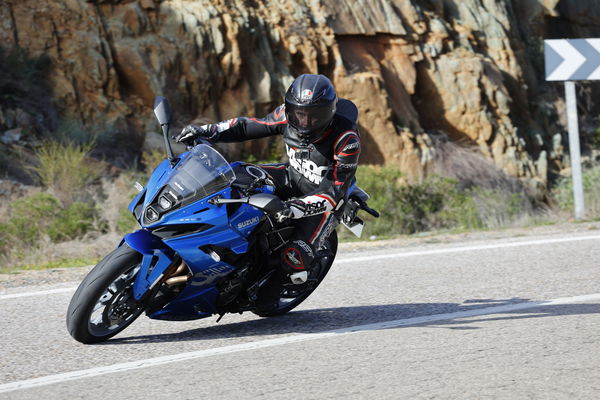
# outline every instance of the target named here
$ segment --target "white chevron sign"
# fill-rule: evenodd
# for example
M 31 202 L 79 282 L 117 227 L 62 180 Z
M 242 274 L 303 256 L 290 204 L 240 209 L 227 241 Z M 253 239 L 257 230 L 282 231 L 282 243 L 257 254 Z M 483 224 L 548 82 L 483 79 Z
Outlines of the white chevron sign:
M 545 53 L 546 81 L 552 81 L 596 80 L 600 80 L 600 39 L 562 39 L 558 40 L 544 40 Z
M 577 111 L 575 80 L 600 80 L 600 39 L 562 39 L 558 40 L 545 40 L 544 44 L 546 81 L 564 81 L 565 89 L 568 126 L 569 146 L 572 174 L 575 218 L 579 220 L 583 219 L 585 215 L 585 208 L 583 194 L 583 181 L 582 177 L 578 119 Z

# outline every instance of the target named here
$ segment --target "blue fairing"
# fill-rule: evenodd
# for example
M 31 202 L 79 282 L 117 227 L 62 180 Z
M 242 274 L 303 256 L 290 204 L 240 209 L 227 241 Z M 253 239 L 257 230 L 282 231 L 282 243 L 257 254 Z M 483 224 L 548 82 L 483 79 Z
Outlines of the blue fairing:
M 130 203 L 129 210 L 135 215 L 143 229 L 125 236 L 124 241 L 143 255 L 140 269 L 133 286 L 134 298 L 140 299 L 158 283 L 170 267 L 174 267 L 180 257 L 189 267 L 192 277 L 183 291 L 172 301 L 160 310 L 151 314 L 150 318 L 171 319 L 189 319 L 200 318 L 216 313 L 215 302 L 218 292 L 216 285 L 220 280 L 235 270 L 235 267 L 211 256 L 205 246 L 212 246 L 230 249 L 238 255 L 248 252 L 248 237 L 263 218 L 263 212 L 247 204 L 242 205 L 228 216 L 227 207 L 212 204 L 208 201 L 215 197 L 232 198 L 231 182 L 236 178 L 231 167 L 217 151 L 203 144 L 180 156 L 173 166 L 166 160 L 156 168 L 143 191 Z M 159 201 L 163 197 L 175 204 L 167 211 L 161 208 Z M 149 207 L 157 211 L 158 219 L 151 221 L 147 218 Z M 272 186 L 263 186 L 262 192 L 273 193 Z

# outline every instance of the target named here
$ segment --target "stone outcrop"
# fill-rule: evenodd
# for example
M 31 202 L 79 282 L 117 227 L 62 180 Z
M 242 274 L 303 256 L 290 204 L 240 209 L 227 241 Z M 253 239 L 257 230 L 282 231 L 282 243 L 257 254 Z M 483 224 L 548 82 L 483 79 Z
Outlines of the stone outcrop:
M 543 82 L 542 37 L 591 35 L 600 29 L 600 3 L 596 0 L 343 0 L 337 1 L 311 0 L 163 0 L 95 1 L 61 0 L 42 2 L 31 0 L 4 0 L 0 2 L 0 43 L 22 46 L 32 54 L 48 54 L 52 61 L 50 79 L 55 103 L 62 115 L 72 117 L 87 125 L 107 125 L 141 141 L 145 132 L 157 130 L 150 109 L 154 95 L 165 95 L 172 101 L 180 125 L 194 119 L 220 120 L 240 115 L 264 115 L 281 102 L 284 91 L 296 75 L 303 73 L 322 73 L 332 77 L 340 96 L 354 100 L 360 111 L 360 126 L 364 143 L 362 163 L 398 163 L 411 179 L 419 179 L 436 158 L 433 136 L 446 135 L 453 141 L 475 146 L 499 168 L 514 177 L 535 180 L 545 185 L 550 173 L 562 169 L 561 136 L 565 130 L 560 126 L 561 100 L 560 86 Z M 225 147 L 232 157 L 253 152 L 260 158 L 269 155 L 270 140 Z M 586 104 L 591 119 L 599 101 L 591 99 Z M 3 125 L 4 130 L 20 127 Z

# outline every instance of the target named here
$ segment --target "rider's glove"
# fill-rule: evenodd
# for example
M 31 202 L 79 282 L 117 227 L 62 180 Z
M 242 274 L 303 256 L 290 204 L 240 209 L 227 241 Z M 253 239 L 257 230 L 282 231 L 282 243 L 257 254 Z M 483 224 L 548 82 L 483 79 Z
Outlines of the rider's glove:
M 301 218 L 305 215 L 306 207 L 305 203 L 298 199 L 292 199 L 294 200 L 285 201 L 283 209 L 275 214 L 275 218 L 277 222 L 282 222 L 290 218 L 295 219 Z
M 184 127 L 180 133 L 174 137 L 175 141 L 189 146 L 194 145 L 196 139 L 204 139 L 209 141 L 213 141 L 216 138 L 217 134 L 216 126 L 211 124 L 207 125 L 199 126 L 190 124 Z

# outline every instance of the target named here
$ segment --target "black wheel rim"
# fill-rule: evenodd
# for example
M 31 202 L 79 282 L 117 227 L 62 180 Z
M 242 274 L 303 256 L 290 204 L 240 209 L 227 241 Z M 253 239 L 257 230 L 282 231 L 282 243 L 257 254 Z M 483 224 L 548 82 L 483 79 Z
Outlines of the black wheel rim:
M 102 336 L 111 335 L 127 325 L 140 314 L 143 310 L 133 296 L 133 283 L 141 265 L 136 264 L 115 279 L 97 299 L 89 318 L 88 323 L 88 327 L 91 334 L 95 336 Z

